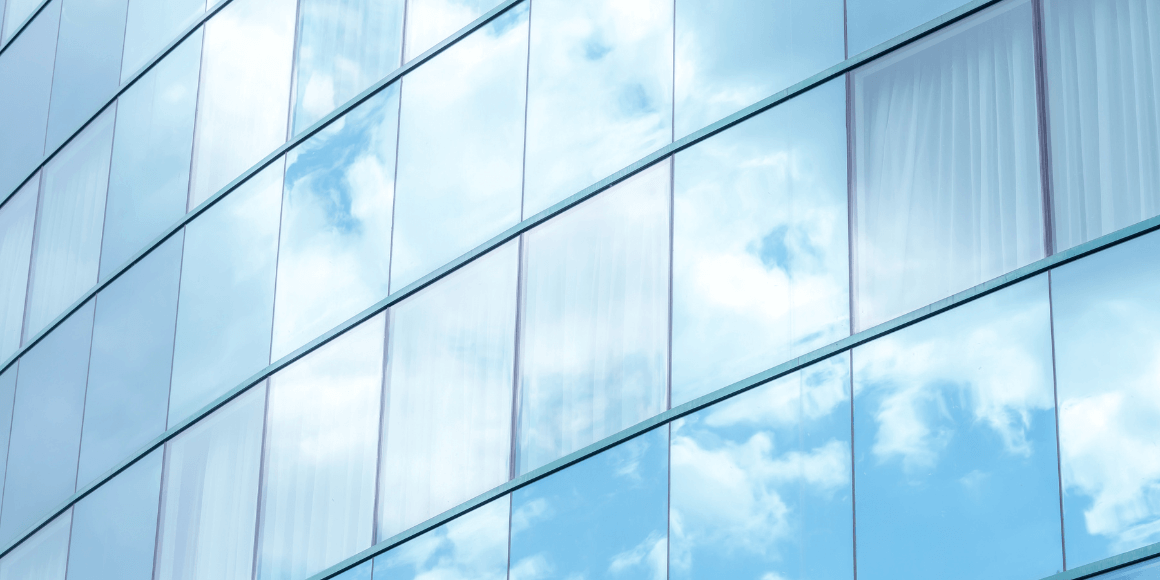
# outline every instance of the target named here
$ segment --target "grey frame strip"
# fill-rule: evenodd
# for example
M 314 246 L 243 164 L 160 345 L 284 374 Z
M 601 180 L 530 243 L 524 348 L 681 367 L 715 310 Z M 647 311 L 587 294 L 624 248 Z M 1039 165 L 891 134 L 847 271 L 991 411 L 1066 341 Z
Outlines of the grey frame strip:
M 258 372 L 188 418 L 182 420 L 100 478 L 81 489 L 0 551 L 0 558 L 100 486 L 193 425 L 262 381 L 357 325 L 553 217 L 685 149 L 830 80 L 1003 0 L 976 0 L 823 71 L 655 151 L 627 167 L 532 216 L 389 296 Z M 1160 215 L 1031 263 L 1014 271 L 771 368 L 665 412 L 501 485 L 312 576 L 309 580 L 325 580 L 489 502 L 664 424 L 946 311 L 1088 255 L 1160 229 Z M 186 215 L 105 282 L 90 291 L 2 366 L 0 373 L 76 309 L 204 211 L 288 151 L 405 74 L 524 0 L 508 0 L 371 87 L 287 142 Z M 1078 580 L 1160 554 L 1160 543 L 1050 577 L 1048 580 Z

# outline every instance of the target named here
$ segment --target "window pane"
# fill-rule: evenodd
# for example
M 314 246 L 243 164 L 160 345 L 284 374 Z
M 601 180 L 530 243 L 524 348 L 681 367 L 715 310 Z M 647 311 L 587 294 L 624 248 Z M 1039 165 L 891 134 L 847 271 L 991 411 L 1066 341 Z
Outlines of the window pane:
M 1156 87 L 1160 53 L 1160 10 L 1148 0 L 1052 0 L 1046 3 L 1045 35 L 1052 161 L 1056 249 L 1065 249 L 1160 214 L 1160 95 Z
M 86 382 L 94 309 L 91 301 L 71 316 L 22 357 L 18 372 L 2 511 L 0 519 L 0 544 L 11 542 L 68 498 L 75 490 Z
M 1101 580 L 1150 580 L 1157 577 L 1160 572 L 1160 559 L 1153 559 L 1142 562 L 1093 577 Z
M 407 75 L 403 82 L 395 238 L 391 290 L 402 288 L 520 221 L 521 175 L 528 26 L 528 13 L 525 2 Z
M 252 570 L 265 393 L 265 385 L 259 385 L 197 424 L 167 444 L 165 472 L 155 576 L 156 580 L 250 580 Z
M 1010 271 L 1044 256 L 1043 206 L 1040 191 L 1033 54 L 1031 1 L 1006 2 L 855 72 L 855 277 L 857 330 L 866 329 Z
M 506 580 L 508 568 L 508 547 L 510 504 L 510 494 L 459 517 L 398 547 L 391 550 L 374 559 L 374 580 L 419 580 L 437 578 L 469 578 L 473 580 Z
M 4 487 L 3 482 L 6 469 L 13 414 L 13 409 L 19 361 L 0 374 L 0 494 Z
M 739 0 L 676 0 L 675 137 L 682 137 L 764 98 L 844 59 L 843 0 L 777 0 L 762 2 Z
M 0 560 L 0 580 L 65 580 L 69 544 L 70 522 L 71 511 L 58 517 Z
M 24 336 L 25 340 L 34 336 L 78 299 L 96 283 L 98 270 L 115 111 L 110 108 L 44 168 L 34 244 Z
M 1160 307 L 1155 299 L 1160 293 L 1160 236 L 1154 233 L 1053 270 L 1051 275 L 1055 333 L 1061 466 L 1063 480 L 1067 561 L 1072 568 L 1160 541 L 1160 505 L 1151 500 L 1160 484 L 1160 464 L 1156 463 L 1160 426 L 1160 392 L 1157 388 L 1157 354 L 1160 350 Z
M 854 56 L 911 29 L 927 22 L 966 3 L 966 0 L 847 0 L 848 54 Z
M 278 225 L 284 163 L 280 160 L 270 165 L 186 227 L 168 420 L 171 427 L 267 365 L 269 360 L 277 249 Z
M 530 580 L 543 577 L 548 570 L 556 578 L 617 577 L 660 580 L 667 577 L 668 427 L 663 426 L 512 493 L 511 580 Z
M 678 405 L 832 342 L 849 333 L 845 86 L 839 78 L 676 155 L 674 180 L 673 405 Z
M 299 36 L 293 133 L 297 134 L 399 67 L 403 29 L 404 0 L 382 0 L 375 2 L 352 0 L 303 0 Z
M 127 0 L 63 0 L 52 87 L 52 92 L 45 147 L 46 152 L 53 151 L 70 136 L 111 98 L 119 87 L 119 77 L 124 35 Z
M 1052 370 L 1050 311 L 1046 276 L 1036 277 L 860 347 L 853 351 L 857 565 L 859 580 L 898 579 L 899 561 L 906 561 L 908 578 L 993 579 L 1041 578 L 1061 570 L 1062 556 Z
M 523 474 L 665 410 L 666 400 L 666 362 L 668 335 L 669 211 L 670 166 L 667 161 L 645 171 L 526 234 L 524 294 L 521 326 L 519 435 L 517 473 Z
M 201 46 L 201 32 L 197 31 L 119 98 L 101 259 L 100 276 L 103 281 L 185 214 Z
M 408 61 L 428 50 L 501 3 L 501 0 L 409 0 L 407 8 L 407 20 L 405 56 L 404 61 Z
M 60 1 L 49 3 L 39 16 L 0 56 L 0 126 L 6 129 L 0 133 L 0 201 L 4 200 L 38 164 L 42 157 L 49 105 L 53 66 L 60 11 Z M 6 22 L 11 23 L 14 3 L 21 0 L 9 0 L 9 16 Z
M 131 77 L 203 14 L 206 6 L 205 0 L 128 0 L 127 17 L 123 58 L 121 66 L 121 82 L 127 81 Z
M 670 579 L 679 580 L 730 578 L 852 578 L 854 569 L 850 440 L 849 361 L 844 353 L 672 423 L 670 526 Z
M 286 139 L 297 0 L 236 0 L 224 8 L 206 24 L 194 149 L 193 173 L 188 208 L 196 207 L 247 169 L 284 143 Z
M 168 404 L 183 236 L 177 233 L 101 292 L 97 297 L 78 477 L 79 484 L 84 485 L 132 455 L 165 430 Z
M 28 279 L 37 196 L 40 179 L 38 174 L 15 194 L 13 198 L 0 209 L 0 278 L 0 362 L 16 353 L 21 343 L 21 332 Z
M 7 0 L 6 13 L 4 21 L 3 41 L 6 43 L 19 28 L 32 14 L 36 8 L 40 6 L 42 0 Z M 29 31 L 25 28 L 25 34 Z M 55 37 L 53 41 L 55 45 Z
M 392 222 L 392 209 L 397 138 L 398 98 L 397 84 L 387 88 L 288 153 L 278 264 L 278 277 L 274 319 L 273 359 L 279 359 L 387 296 Z
M 617 1 L 536 0 L 532 26 L 527 119 L 526 187 L 523 216 L 530 216 L 624 167 L 672 140 L 673 65 L 673 0 Z
M 301 580 L 372 545 L 379 424 L 382 393 L 385 316 L 379 314 L 283 370 L 271 378 L 264 460 L 265 464 L 257 576 L 258 580 Z
M 508 480 L 510 468 L 513 381 L 517 290 L 518 242 L 510 242 L 390 309 L 387 397 L 379 501 L 380 513 L 378 539 L 386 539 Z
M 162 451 L 156 450 L 87 496 L 75 506 L 68 562 L 68 580 L 150 580 L 152 573 L 162 469 Z

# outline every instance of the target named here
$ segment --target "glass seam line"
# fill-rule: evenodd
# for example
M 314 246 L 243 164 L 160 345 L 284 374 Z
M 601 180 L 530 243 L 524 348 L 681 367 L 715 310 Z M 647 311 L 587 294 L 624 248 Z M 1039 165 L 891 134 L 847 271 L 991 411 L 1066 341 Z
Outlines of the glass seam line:
M 266 378 L 384 310 L 432 284 L 506 242 L 670 156 L 845 73 L 1003 0 L 976 0 L 878 46 L 823 71 L 659 149 L 623 169 L 523 221 L 387 297 L 263 369 L 163 434 L 64 502 L 57 510 L 28 529 L 21 537 L 0 550 L 1 558 L 55 517 L 149 453 Z M 654 425 L 675 413 L 676 418 L 863 343 L 1062 264 L 1160 228 L 1160 215 L 1043 259 L 935 303 L 832 344 L 654 417 L 647 423 Z M 189 213 L 105 281 L 88 292 L 0 367 L 0 373 L 11 366 L 27 351 L 86 302 L 204 211 L 285 153 L 408 72 L 524 0 L 508 0 L 352 99 L 264 158 Z M 541 474 L 555 463 L 521 476 L 521 486 L 564 467 L 560 466 Z M 567 458 L 571 464 L 596 452 Z M 707 397 L 715 397 L 693 409 L 688 407 Z M 782 368 L 792 364 L 799 366 L 786 370 Z
M 22 23 L 17 28 L 12 35 L 0 48 L 0 57 L 6 52 L 8 48 L 43 10 L 52 0 L 43 0 Z M 0 25 L 3 25 L 2 21 L 0 21 Z M 0 31 L 1 36 L 3 31 Z

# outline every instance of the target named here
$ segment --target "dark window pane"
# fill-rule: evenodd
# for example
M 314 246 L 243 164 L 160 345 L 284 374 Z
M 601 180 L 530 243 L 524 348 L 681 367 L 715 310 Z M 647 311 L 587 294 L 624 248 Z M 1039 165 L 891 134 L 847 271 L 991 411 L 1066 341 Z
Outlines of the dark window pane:
M 510 495 L 493 501 L 389 551 L 374 559 L 374 580 L 418 580 L 442 578 L 460 578 L 476 580 L 507 580 Z M 357 575 L 353 580 L 371 580 L 365 576 Z
M 0 362 L 16 353 L 21 344 L 21 331 L 23 322 L 37 200 L 40 181 L 38 174 L 16 193 L 0 210 L 0 280 Z
M 206 7 L 206 0 L 128 0 L 124 52 L 121 67 L 121 82 L 128 80 L 182 32 L 202 15 Z
M 38 164 L 42 157 L 47 123 L 54 57 L 60 12 L 60 1 L 54 1 L 45 7 L 38 18 L 0 55 L 0 127 L 5 127 L 0 133 L 0 201 L 6 198 Z M 9 24 L 12 20 L 13 2 L 20 0 L 9 0 Z M 35 6 L 39 0 L 32 0 Z

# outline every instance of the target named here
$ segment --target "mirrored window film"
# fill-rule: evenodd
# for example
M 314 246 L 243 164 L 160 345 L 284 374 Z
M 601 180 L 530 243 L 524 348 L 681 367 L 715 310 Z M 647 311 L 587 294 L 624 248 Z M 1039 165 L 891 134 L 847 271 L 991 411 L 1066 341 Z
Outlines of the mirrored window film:
M 5 127 L 0 133 L 0 201 L 5 200 L 37 166 L 43 154 L 60 13 L 61 0 L 53 0 L 43 9 L 38 17 L 0 54 L 0 127 Z M 9 0 L 5 28 L 14 22 L 13 12 L 18 4 L 38 4 L 40 0 Z

